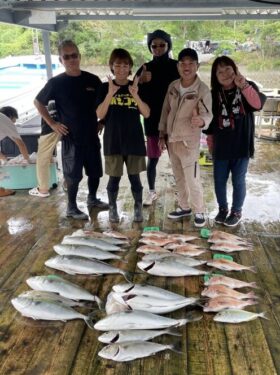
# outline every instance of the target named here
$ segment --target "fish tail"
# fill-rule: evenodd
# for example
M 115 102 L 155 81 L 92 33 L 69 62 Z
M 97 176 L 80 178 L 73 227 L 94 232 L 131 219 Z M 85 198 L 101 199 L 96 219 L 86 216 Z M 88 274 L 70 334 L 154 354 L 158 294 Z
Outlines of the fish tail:
M 93 318 L 92 318 L 89 316 L 84 319 L 85 321 L 85 322 L 90 329 L 94 329 L 94 323 Z
M 257 269 L 256 266 L 252 266 L 247 269 L 254 273 L 257 273 Z
M 247 298 L 258 299 L 259 297 L 252 291 L 246 294 Z
M 132 280 L 135 274 L 134 272 L 127 271 L 123 273 L 123 275 L 127 282 L 132 283 Z
M 169 349 L 178 354 L 182 354 L 183 353 L 182 351 L 182 347 L 181 343 L 177 343 L 175 344 L 169 345 Z
M 94 300 L 97 304 L 99 309 L 104 311 L 104 307 L 105 305 L 104 303 L 99 297 L 95 296 Z
M 178 329 L 172 328 L 168 328 L 170 329 L 166 329 L 164 333 L 169 335 L 176 336 L 181 336 L 183 335 L 176 330 Z
M 259 287 L 258 287 L 256 282 L 251 282 L 251 284 L 250 282 L 248 286 L 254 288 L 259 289 Z
M 266 312 L 263 312 L 259 314 L 259 318 L 260 316 L 261 318 L 269 320 L 270 319 L 266 316 Z

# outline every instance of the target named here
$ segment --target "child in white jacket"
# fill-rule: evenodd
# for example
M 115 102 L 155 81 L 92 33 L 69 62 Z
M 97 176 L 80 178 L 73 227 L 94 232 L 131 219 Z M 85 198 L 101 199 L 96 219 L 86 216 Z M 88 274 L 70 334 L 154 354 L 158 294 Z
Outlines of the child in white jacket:
M 167 145 L 172 168 L 175 178 L 178 191 L 178 201 L 179 207 L 174 211 L 168 214 L 169 219 L 176 219 L 191 215 L 194 210 L 194 225 L 197 227 L 203 227 L 206 222 L 204 212 L 204 205 L 202 185 L 200 179 L 200 170 L 198 162 L 201 131 L 207 129 L 212 119 L 212 105 L 211 92 L 205 83 L 201 81 L 197 74 L 199 66 L 197 52 L 190 48 L 185 48 L 178 54 L 178 70 L 181 78 L 172 82 L 169 86 L 164 102 L 159 126 L 160 136 L 160 146 L 163 151 Z

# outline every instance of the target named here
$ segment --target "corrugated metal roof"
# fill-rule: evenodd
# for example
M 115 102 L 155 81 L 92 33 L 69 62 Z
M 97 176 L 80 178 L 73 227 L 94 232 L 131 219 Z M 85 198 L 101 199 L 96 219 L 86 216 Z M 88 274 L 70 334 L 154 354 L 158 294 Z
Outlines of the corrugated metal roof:
M 191 0 L 175 0 L 171 1 L 165 0 L 90 0 L 0 0 L 0 22 L 10 23 L 30 27 L 48 30 L 57 30 L 62 27 L 70 20 L 87 20 L 91 19 L 100 20 L 138 20 L 142 19 L 157 20 L 180 20 L 184 19 L 191 20 L 203 20 L 207 19 L 211 20 L 242 19 L 278 19 L 280 14 L 280 5 L 279 1 L 254 0 L 239 0 L 235 1 L 231 0 L 220 1 L 208 0 L 201 1 Z

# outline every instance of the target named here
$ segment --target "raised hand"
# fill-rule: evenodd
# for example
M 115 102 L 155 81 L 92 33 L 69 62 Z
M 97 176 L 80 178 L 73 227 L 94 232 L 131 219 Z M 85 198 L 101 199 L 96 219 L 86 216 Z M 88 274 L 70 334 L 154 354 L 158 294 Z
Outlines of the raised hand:
M 246 79 L 239 71 L 238 69 L 237 72 L 235 76 L 234 81 L 235 85 L 240 88 L 243 89 L 244 87 L 247 83 Z
M 138 94 L 138 86 L 139 78 L 137 75 L 134 79 L 133 84 L 128 86 L 128 89 L 131 95 L 134 97 Z
M 145 64 L 144 64 L 142 68 L 141 75 L 140 73 L 139 79 L 139 83 L 146 83 L 151 81 L 152 77 L 152 73 L 149 71 L 147 71 L 147 68 Z
M 109 95 L 114 96 L 117 91 L 118 91 L 120 87 L 114 84 L 112 77 L 109 74 L 107 77 L 109 86 L 108 90 L 108 94 L 111 94 Z
M 204 126 L 204 122 L 203 118 L 199 116 L 199 114 L 197 106 L 193 108 L 191 121 L 191 125 L 194 126 L 198 127 L 202 127 Z

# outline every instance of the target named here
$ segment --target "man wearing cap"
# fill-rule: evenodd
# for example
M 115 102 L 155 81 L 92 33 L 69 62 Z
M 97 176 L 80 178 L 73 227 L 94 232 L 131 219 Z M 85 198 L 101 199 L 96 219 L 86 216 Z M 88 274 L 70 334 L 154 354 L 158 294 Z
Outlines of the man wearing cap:
M 212 105 L 211 92 L 205 83 L 201 81 L 197 74 L 199 66 L 197 52 L 193 49 L 189 48 L 185 48 L 178 54 L 178 70 L 181 77 L 169 85 L 163 106 L 159 125 L 160 137 L 160 149 L 165 149 L 166 136 L 169 154 L 178 191 L 178 201 L 179 207 L 174 211 L 168 214 L 169 219 L 176 219 L 191 215 L 194 210 L 194 225 L 197 227 L 203 227 L 206 222 L 204 214 L 204 206 L 202 185 L 200 181 L 200 173 L 198 161 L 201 131 L 207 129 L 212 119 Z
M 153 56 L 152 60 L 144 64 L 136 73 L 139 77 L 139 89 L 150 109 L 150 117 L 144 120 L 145 133 L 147 140 L 147 154 L 148 158 L 147 169 L 147 176 L 149 188 L 148 195 L 142 204 L 149 206 L 158 198 L 155 190 L 156 168 L 161 152 L 158 145 L 159 137 L 158 127 L 164 98 L 169 84 L 174 80 L 179 78 L 177 67 L 177 61 L 170 58 L 169 56 L 172 46 L 171 36 L 163 30 L 156 30 L 147 35 L 147 44 L 149 49 Z

